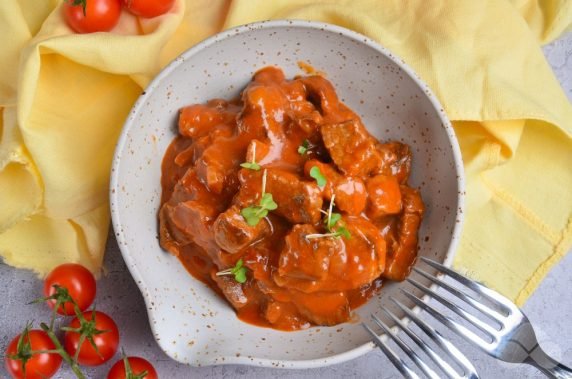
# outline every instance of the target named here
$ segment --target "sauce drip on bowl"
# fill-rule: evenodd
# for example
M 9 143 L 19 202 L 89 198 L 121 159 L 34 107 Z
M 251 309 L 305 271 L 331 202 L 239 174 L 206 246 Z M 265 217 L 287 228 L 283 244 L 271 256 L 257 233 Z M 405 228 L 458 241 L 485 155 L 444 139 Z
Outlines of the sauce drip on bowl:
M 322 76 L 314 75 L 287 80 L 279 68 L 267 67 L 258 71 L 238 99 L 228 101 L 216 99 L 182 108 L 179 117 L 179 134 L 168 148 L 162 163 L 162 205 L 159 213 L 161 246 L 176 256 L 191 274 L 208 285 L 234 307 L 240 319 L 253 324 L 284 330 L 295 330 L 315 325 L 335 325 L 349 320 L 351 311 L 365 302 L 380 289 L 384 280 L 402 280 L 408 275 L 417 253 L 417 232 L 425 209 L 418 191 L 407 185 L 411 163 L 411 152 L 406 144 L 393 141 L 381 143 L 369 134 L 356 114 L 339 100 L 331 83 Z

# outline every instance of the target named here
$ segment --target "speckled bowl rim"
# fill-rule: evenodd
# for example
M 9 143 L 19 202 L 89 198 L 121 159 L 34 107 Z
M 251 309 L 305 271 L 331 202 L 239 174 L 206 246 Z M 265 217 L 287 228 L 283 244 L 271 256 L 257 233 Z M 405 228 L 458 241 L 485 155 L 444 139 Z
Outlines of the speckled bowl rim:
M 452 150 L 457 177 L 458 194 L 456 212 L 456 222 L 452 231 L 451 241 L 443 262 L 445 266 L 450 267 L 459 242 L 464 219 L 465 191 L 465 183 L 463 163 L 460 148 L 453 128 L 440 103 L 428 85 L 400 58 L 367 36 L 339 26 L 322 22 L 303 20 L 267 20 L 233 27 L 206 39 L 187 50 L 176 58 L 157 75 L 142 93 L 136 102 L 127 118 L 116 146 L 112 164 L 110 187 L 110 197 L 112 224 L 124 260 L 144 299 L 153 335 L 161 349 L 174 360 L 178 360 L 167 352 L 157 338 L 155 327 L 156 320 L 149 304 L 153 301 L 146 289 L 143 278 L 132 261 L 126 238 L 122 231 L 117 198 L 119 191 L 113 190 L 118 187 L 119 180 L 118 176 L 121 152 L 127 142 L 127 134 L 133 126 L 134 116 L 141 110 L 153 91 L 162 81 L 166 77 L 182 63 L 204 49 L 224 39 L 254 30 L 278 27 L 303 28 L 334 32 L 374 49 L 397 65 L 423 90 L 439 117 L 448 137 Z M 373 350 L 375 346 L 371 341 L 347 351 L 324 358 L 305 360 L 282 360 L 229 356 L 208 358 L 202 362 L 203 366 L 226 364 L 238 364 L 261 367 L 295 369 L 317 368 L 345 362 L 359 357 Z M 415 313 L 420 313 L 420 308 L 416 306 L 411 310 Z M 424 295 L 423 300 L 428 302 L 428 297 Z M 409 318 L 404 317 L 403 321 L 407 323 Z

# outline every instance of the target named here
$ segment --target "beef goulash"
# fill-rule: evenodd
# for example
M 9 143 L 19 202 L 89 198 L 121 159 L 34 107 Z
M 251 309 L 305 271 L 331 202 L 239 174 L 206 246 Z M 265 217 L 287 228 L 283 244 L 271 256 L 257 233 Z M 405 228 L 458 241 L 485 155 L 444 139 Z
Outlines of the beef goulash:
M 161 246 L 177 257 L 191 274 L 208 285 L 231 304 L 242 321 L 283 330 L 298 330 L 314 325 L 335 325 L 349 320 L 351 311 L 365 302 L 379 290 L 383 280 L 403 280 L 409 273 L 417 254 L 417 236 L 424 209 L 419 192 L 407 185 L 411 164 L 411 149 L 401 142 L 380 142 L 370 135 L 357 115 L 339 100 L 331 83 L 320 75 L 300 77 L 288 81 L 278 67 L 267 67 L 258 71 L 237 99 L 229 101 L 218 99 L 180 109 L 177 136 L 168 149 L 162 163 L 162 205 L 159 213 Z

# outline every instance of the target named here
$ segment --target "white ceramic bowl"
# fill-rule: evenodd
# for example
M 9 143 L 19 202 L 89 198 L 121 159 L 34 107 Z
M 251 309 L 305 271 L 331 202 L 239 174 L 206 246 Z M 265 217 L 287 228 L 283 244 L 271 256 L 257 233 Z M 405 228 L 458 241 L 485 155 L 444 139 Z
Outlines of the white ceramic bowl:
M 450 264 L 459 238 L 463 199 L 463 172 L 460 152 L 453 130 L 439 103 L 429 89 L 403 61 L 367 37 L 337 26 L 307 21 L 270 21 L 237 27 L 208 39 L 185 52 L 161 72 L 143 93 L 130 113 L 117 146 L 112 169 L 110 198 L 114 230 L 125 261 L 145 299 L 154 336 L 163 350 L 175 360 L 197 366 L 234 363 L 273 367 L 302 368 L 323 366 L 355 358 L 374 348 L 358 320 L 368 318 L 371 313 L 382 316 L 381 307 L 393 308 L 387 298 L 392 295 L 410 306 L 397 289 L 404 283 L 388 283 L 379 294 L 355 312 L 355 321 L 332 327 L 314 327 L 303 331 L 283 332 L 244 323 L 236 317 L 232 307 L 202 283 L 190 276 L 177 259 L 159 248 L 157 213 L 160 203 L 161 162 L 166 148 L 175 136 L 178 108 L 193 103 L 200 103 L 213 98 L 233 98 L 248 83 L 256 70 L 268 65 L 279 65 L 289 77 L 302 73 L 296 62 L 303 61 L 324 72 L 333 83 L 341 99 L 359 114 L 371 133 L 381 139 L 397 139 L 409 144 L 414 152 L 411 185 L 419 188 L 428 209 L 420 231 L 420 254 Z

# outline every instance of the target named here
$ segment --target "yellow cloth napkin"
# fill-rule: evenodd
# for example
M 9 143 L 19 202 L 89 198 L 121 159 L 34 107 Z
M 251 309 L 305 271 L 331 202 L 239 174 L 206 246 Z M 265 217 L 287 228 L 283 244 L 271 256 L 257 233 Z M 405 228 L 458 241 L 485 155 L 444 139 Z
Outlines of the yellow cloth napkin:
M 60 0 L 1 0 L 0 5 L 0 110 L 0 252 L 7 263 L 45 273 L 53 266 L 66 261 L 78 261 L 96 271 L 100 268 L 109 224 L 107 191 L 110 163 L 115 143 L 127 113 L 142 89 L 166 63 L 197 42 L 225 28 L 258 20 L 284 18 L 317 20 L 337 24 L 370 36 L 403 58 L 434 90 L 451 118 L 460 141 L 468 177 L 466 221 L 455 267 L 481 280 L 522 304 L 553 264 L 561 258 L 572 242 L 572 109 L 545 60 L 539 45 L 560 36 L 572 24 L 572 3 L 567 0 L 478 0 L 429 1 L 425 0 L 354 0 L 322 1 L 294 0 L 178 1 L 170 13 L 147 21 L 124 13 L 118 26 L 110 33 L 74 35 L 62 20 Z

